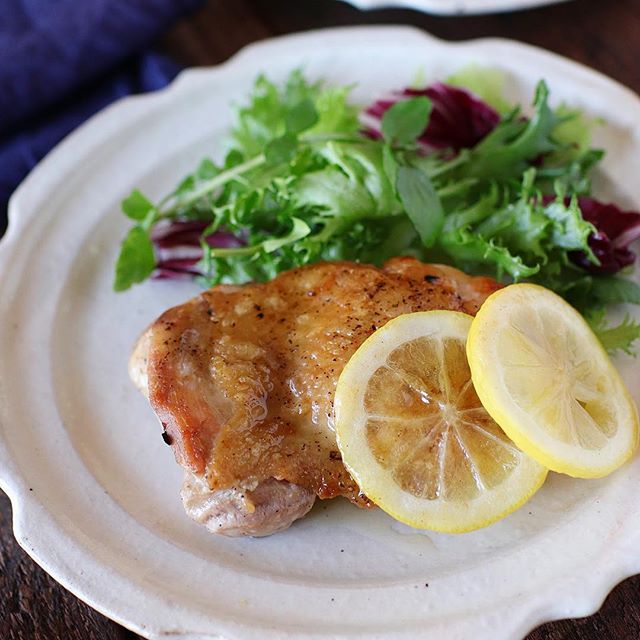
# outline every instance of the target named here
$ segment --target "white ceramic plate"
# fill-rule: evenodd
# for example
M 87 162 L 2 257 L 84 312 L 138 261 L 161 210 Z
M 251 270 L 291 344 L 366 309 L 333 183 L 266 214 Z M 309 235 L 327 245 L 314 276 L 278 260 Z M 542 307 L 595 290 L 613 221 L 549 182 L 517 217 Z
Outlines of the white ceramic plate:
M 493 13 L 516 11 L 567 1 L 568 0 L 345 0 L 349 3 L 362 10 L 390 8 L 405 8 L 432 14 L 449 15 Z
M 30 175 L 10 202 L 10 229 L 0 249 L 0 484 L 13 500 L 15 537 L 31 556 L 67 588 L 105 614 L 147 637 L 239 640 L 289 638 L 401 638 L 498 640 L 517 639 L 546 619 L 584 615 L 596 610 L 614 583 L 640 570 L 640 460 L 636 459 L 605 481 L 577 481 L 554 474 L 530 503 L 505 520 L 477 533 L 460 535 L 412 534 L 380 512 L 365 513 L 340 500 L 321 504 L 289 530 L 266 539 L 231 540 L 212 537 L 184 515 L 178 495 L 181 475 L 150 408 L 127 380 L 127 358 L 136 336 L 162 310 L 195 294 L 195 285 L 152 281 L 117 296 L 111 290 L 113 263 L 127 224 L 117 204 L 136 185 L 156 198 L 163 194 L 207 152 L 218 156 L 230 121 L 229 103 L 242 101 L 259 71 L 281 81 L 295 65 L 332 83 L 358 83 L 353 96 L 364 104 L 381 92 L 410 83 L 419 69 L 432 80 L 472 62 L 499 67 L 507 74 L 509 97 L 527 102 L 540 75 L 549 80 L 555 101 L 564 100 L 606 120 L 594 141 L 609 150 L 598 193 L 639 206 L 640 102 L 631 92 L 592 71 L 545 52 L 509 41 L 491 39 L 450 45 L 408 28 L 351 28 L 290 36 L 251 46 L 220 68 L 187 70 L 168 89 L 153 95 L 125 99 L 102 112 L 65 140 Z M 629 359 L 619 362 L 632 389 L 640 388 L 637 363 Z

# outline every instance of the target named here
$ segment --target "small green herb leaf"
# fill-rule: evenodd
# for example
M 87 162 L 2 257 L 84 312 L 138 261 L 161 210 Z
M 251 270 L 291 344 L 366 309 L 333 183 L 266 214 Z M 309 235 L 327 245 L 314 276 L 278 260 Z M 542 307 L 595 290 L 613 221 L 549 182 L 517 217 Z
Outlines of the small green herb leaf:
M 114 286 L 114 291 L 124 291 L 134 284 L 145 280 L 153 272 L 156 263 L 152 243 L 148 232 L 139 225 L 132 227 L 123 241 L 116 263 Z
M 262 243 L 262 247 L 266 253 L 270 253 L 279 249 L 285 245 L 295 242 L 305 237 L 310 233 L 310 229 L 306 222 L 298 218 L 294 217 L 292 219 L 293 225 L 292 229 L 286 236 L 279 238 L 274 238 L 267 240 Z
M 265 156 L 268 164 L 273 165 L 283 164 L 290 161 L 296 152 L 297 146 L 297 140 L 294 134 L 287 133 L 271 141 L 265 148 Z
M 418 169 L 412 167 L 398 166 L 397 171 L 396 188 L 401 201 L 423 244 L 427 247 L 433 246 L 442 228 L 444 220 L 444 213 L 440 200 L 432 183 L 428 176 Z
M 623 351 L 630 355 L 635 355 L 633 348 L 633 343 L 640 338 L 640 324 L 628 316 L 625 317 L 620 324 L 612 326 L 608 325 L 604 319 L 605 313 L 603 310 L 588 319 L 594 332 L 606 350 L 611 354 L 617 351 Z
M 216 176 L 220 171 L 216 166 L 210 158 L 204 158 L 201 162 L 196 172 L 197 180 L 208 180 Z
M 381 123 L 382 131 L 385 140 L 392 144 L 408 145 L 414 142 L 423 132 L 427 126 L 432 106 L 431 102 L 428 98 L 421 96 L 397 102 L 384 113 Z
M 314 126 L 318 121 L 318 113 L 313 101 L 308 97 L 294 106 L 285 116 L 285 124 L 287 132 L 294 134 L 300 133 Z
M 132 220 L 141 221 L 145 219 L 151 210 L 155 209 L 153 203 L 146 198 L 137 188 L 121 203 L 121 207 L 124 214 Z

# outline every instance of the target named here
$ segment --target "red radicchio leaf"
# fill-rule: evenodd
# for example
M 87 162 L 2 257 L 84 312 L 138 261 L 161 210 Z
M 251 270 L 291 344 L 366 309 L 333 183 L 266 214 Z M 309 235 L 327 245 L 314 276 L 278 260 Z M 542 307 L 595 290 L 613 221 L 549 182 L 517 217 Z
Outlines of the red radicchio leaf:
M 204 221 L 186 221 L 172 221 L 165 224 L 159 224 L 154 230 L 152 240 L 156 250 L 157 260 L 156 269 L 151 277 L 157 279 L 189 279 L 202 274 L 197 265 L 202 258 L 202 249 L 200 243 L 201 234 L 209 224 Z M 209 246 L 219 248 L 231 248 L 243 246 L 243 242 L 234 235 L 223 230 L 219 230 L 207 236 L 206 241 Z
M 429 150 L 449 148 L 458 151 L 463 148 L 470 148 L 474 146 L 496 127 L 500 120 L 499 114 L 490 106 L 473 94 L 463 89 L 437 82 L 423 89 L 406 89 L 394 93 L 390 99 L 378 100 L 364 112 L 377 119 L 381 119 L 383 115 L 394 103 L 407 97 L 426 96 L 432 101 L 432 110 L 427 128 L 418 140 Z M 367 127 L 364 132 L 375 139 L 380 137 L 380 132 L 371 127 Z
M 613 274 L 635 262 L 636 255 L 628 246 L 640 237 L 640 213 L 629 211 L 624 211 L 612 204 L 606 204 L 589 197 L 579 197 L 578 202 L 584 219 L 596 226 L 597 231 L 589 237 L 589 245 L 600 262 L 600 266 L 590 263 L 583 252 L 572 252 L 569 257 L 576 264 L 594 274 Z

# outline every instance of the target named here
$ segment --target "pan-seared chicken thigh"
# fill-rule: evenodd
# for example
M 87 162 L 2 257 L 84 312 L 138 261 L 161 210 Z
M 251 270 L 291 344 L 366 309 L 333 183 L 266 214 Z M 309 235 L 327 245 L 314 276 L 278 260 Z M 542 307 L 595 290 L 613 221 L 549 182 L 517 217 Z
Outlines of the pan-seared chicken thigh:
M 424 264 L 409 257 L 389 260 L 382 268 L 347 262 L 320 263 L 284 272 L 268 283 L 213 287 L 193 299 L 162 314 L 140 338 L 130 361 L 130 373 L 135 383 L 146 394 L 164 429 L 163 436 L 187 473 L 182 492 L 183 503 L 190 516 L 214 532 L 229 535 L 267 535 L 283 529 L 308 512 L 317 496 L 322 499 L 343 496 L 362 508 L 371 506 L 343 465 L 334 434 L 333 399 L 337 380 L 348 359 L 369 335 L 392 318 L 405 313 L 445 308 L 474 314 L 486 297 L 501 285 L 489 278 L 471 277 L 451 267 Z

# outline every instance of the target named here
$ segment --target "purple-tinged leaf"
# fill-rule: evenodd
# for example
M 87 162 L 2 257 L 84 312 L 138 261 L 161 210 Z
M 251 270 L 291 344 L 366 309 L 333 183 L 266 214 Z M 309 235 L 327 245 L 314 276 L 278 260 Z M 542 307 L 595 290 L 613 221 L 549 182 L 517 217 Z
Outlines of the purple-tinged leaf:
M 591 235 L 589 239 L 589 245 L 600 262 L 599 266 L 591 263 L 582 252 L 575 252 L 569 255 L 573 262 L 588 271 L 595 274 L 613 274 L 634 263 L 636 255 L 630 248 L 631 243 L 640 238 L 640 213 L 629 211 L 624 211 L 612 204 L 606 204 L 589 197 L 580 197 L 578 202 L 584 219 L 596 226 L 597 232 Z
M 380 120 L 386 111 L 397 102 L 410 97 L 425 96 L 431 100 L 432 109 L 427 127 L 417 141 L 428 150 L 449 149 L 457 150 L 473 147 L 497 126 L 500 120 L 498 112 L 475 95 L 463 89 L 438 82 L 423 89 L 406 89 L 392 94 L 390 98 L 379 100 L 369 107 L 365 113 L 375 120 Z M 365 126 L 365 133 L 373 138 L 379 138 L 379 130 L 371 126 Z
M 197 276 L 202 275 L 198 265 L 203 256 L 201 242 L 202 234 L 210 224 L 205 221 L 195 220 L 179 220 L 159 223 L 154 229 L 152 240 L 156 250 L 157 262 L 153 275 L 154 279 L 190 279 Z M 208 235 L 205 240 L 210 247 L 219 248 L 235 248 L 244 246 L 244 242 L 232 234 L 222 230 Z

